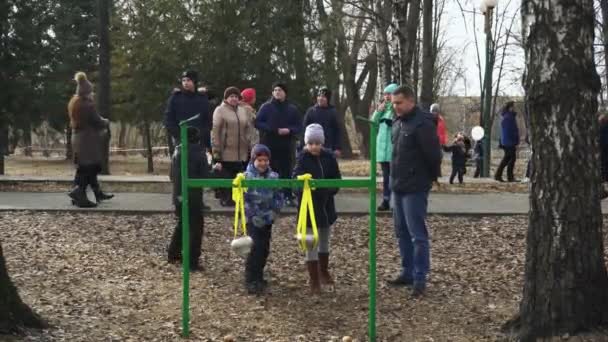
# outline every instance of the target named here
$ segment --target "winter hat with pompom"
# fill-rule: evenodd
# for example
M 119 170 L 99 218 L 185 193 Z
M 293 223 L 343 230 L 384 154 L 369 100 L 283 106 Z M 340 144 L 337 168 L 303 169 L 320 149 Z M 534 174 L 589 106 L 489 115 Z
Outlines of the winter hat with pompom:
M 86 96 L 90 95 L 93 91 L 93 87 L 92 83 L 88 80 L 86 74 L 83 72 L 77 72 L 74 77 L 74 79 L 77 83 L 76 94 L 79 96 Z

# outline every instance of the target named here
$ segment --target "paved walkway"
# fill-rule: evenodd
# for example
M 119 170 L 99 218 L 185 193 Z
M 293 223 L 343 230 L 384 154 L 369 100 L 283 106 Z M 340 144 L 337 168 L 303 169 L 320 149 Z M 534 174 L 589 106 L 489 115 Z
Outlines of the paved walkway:
M 169 183 L 170 181 L 169 177 L 165 175 L 138 175 L 134 176 L 116 175 L 107 175 L 109 176 L 100 175 L 99 178 L 101 182 L 122 183 Z M 0 175 L 0 183 L 16 183 L 20 182 L 33 183 L 47 182 L 60 183 L 71 183 L 73 180 L 73 176 L 29 176 L 7 175 Z M 484 178 L 471 178 L 465 177 L 465 182 L 472 184 L 498 184 L 494 179 Z M 442 177 L 439 181 L 444 184 L 448 182 L 448 177 Z M 345 177 L 345 179 L 363 179 L 366 177 Z M 382 177 L 377 177 L 378 183 L 382 182 Z
M 137 213 L 168 213 L 173 211 L 170 194 L 148 193 L 117 193 L 115 199 L 103 203 L 99 207 L 91 209 L 80 209 L 71 205 L 69 200 L 65 193 L 0 192 L 0 211 L 22 210 L 45 211 L 91 211 Z M 527 194 L 500 193 L 484 194 L 448 194 L 432 193 L 429 200 L 429 212 L 433 214 L 454 215 L 516 215 L 527 214 L 529 207 Z M 369 211 L 368 197 L 364 194 L 354 193 L 338 194 L 336 203 L 338 211 L 343 214 L 362 215 L 367 215 Z M 211 205 L 213 213 L 231 213 L 233 208 L 221 208 L 211 195 L 206 195 L 207 203 Z M 294 208 L 286 211 L 293 212 Z M 88 198 L 93 198 L 91 194 Z

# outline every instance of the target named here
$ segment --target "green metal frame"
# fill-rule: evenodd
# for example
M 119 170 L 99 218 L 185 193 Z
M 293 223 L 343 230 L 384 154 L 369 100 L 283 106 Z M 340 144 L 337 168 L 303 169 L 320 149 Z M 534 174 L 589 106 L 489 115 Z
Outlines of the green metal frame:
M 370 341 L 376 341 L 376 290 L 377 286 L 376 271 L 376 173 L 377 169 L 376 160 L 376 139 L 378 128 L 378 124 L 365 118 L 360 117 L 356 119 L 368 122 L 370 126 L 370 179 L 311 180 L 311 186 L 317 188 L 368 188 L 369 197 L 369 304 L 368 327 L 368 337 Z M 182 337 L 189 337 L 190 310 L 189 293 L 189 280 L 190 274 L 189 263 L 190 249 L 189 243 L 190 239 L 189 228 L 189 201 L 188 188 L 232 188 L 233 179 L 190 179 L 187 172 L 188 168 L 188 153 L 187 128 L 189 120 L 180 122 L 181 150 L 181 158 L 180 165 L 181 169 L 182 217 L 182 266 L 183 270 Z M 281 179 L 277 180 L 245 180 L 243 184 L 246 187 L 271 188 L 302 188 L 305 182 L 293 179 Z

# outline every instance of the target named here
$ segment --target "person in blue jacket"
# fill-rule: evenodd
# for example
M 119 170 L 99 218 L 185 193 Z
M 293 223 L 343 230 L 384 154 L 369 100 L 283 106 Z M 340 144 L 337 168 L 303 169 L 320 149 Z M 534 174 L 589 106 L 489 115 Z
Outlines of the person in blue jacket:
M 326 86 L 319 89 L 317 96 L 317 103 L 308 109 L 305 115 L 303 127 L 307 127 L 311 124 L 315 123 L 322 126 L 325 134 L 325 139 L 324 148 L 334 152 L 335 156 L 339 158 L 341 155 L 341 133 L 338 121 L 338 115 L 335 107 L 330 104 L 332 93 Z
M 271 168 L 278 173 L 281 179 L 287 179 L 291 177 L 291 173 L 295 156 L 296 139 L 302 130 L 302 120 L 295 105 L 291 104 L 287 99 L 288 90 L 286 84 L 281 82 L 274 82 L 272 89 L 272 98 L 261 106 L 255 120 L 255 126 L 258 130 L 260 134 L 260 143 L 267 146 L 271 150 L 273 157 L 271 161 Z M 284 189 L 285 200 L 286 206 L 295 207 L 293 195 L 290 189 Z
M 499 166 L 495 175 L 495 179 L 500 182 L 504 182 L 502 175 L 506 166 L 507 172 L 508 182 L 515 182 L 514 173 L 514 168 L 517 157 L 517 150 L 520 140 L 519 131 L 516 117 L 517 113 L 514 110 L 514 102 L 509 100 L 505 105 L 502 111 L 500 146 L 504 151 L 504 156 Z

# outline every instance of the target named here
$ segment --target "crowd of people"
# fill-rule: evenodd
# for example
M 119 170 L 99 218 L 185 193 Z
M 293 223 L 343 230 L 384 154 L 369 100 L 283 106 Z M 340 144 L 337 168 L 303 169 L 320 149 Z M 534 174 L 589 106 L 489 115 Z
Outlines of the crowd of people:
M 198 74 L 191 70 L 180 75 L 181 87 L 173 91 L 167 103 L 164 123 L 174 147 L 180 144 L 179 122 L 188 120 L 188 175 L 192 178 L 233 178 L 242 171 L 248 179 L 264 179 L 293 178 L 310 173 L 314 179 L 341 179 L 341 173 L 337 159 L 341 154 L 341 132 L 336 109 L 331 105 L 332 91 L 324 86 L 318 90 L 315 105 L 308 109 L 303 117 L 288 99 L 288 89 L 285 83 L 277 82 L 272 86 L 271 97 L 256 110 L 256 91 L 252 88 L 241 90 L 235 87 L 226 87 L 221 103 L 213 107 L 205 90 L 198 87 Z M 467 161 L 471 156 L 471 140 L 463 133 L 456 133 L 449 144 L 446 125 L 439 104 L 433 104 L 428 113 L 417 105 L 415 92 L 409 87 L 391 83 L 384 90 L 383 98 L 371 118 L 378 124 L 377 147 L 377 160 L 381 167 L 383 179 L 382 201 L 378 210 L 392 210 L 402 269 L 397 277 L 389 281 L 390 286 L 412 286 L 414 296 L 424 295 L 430 264 L 429 236 L 426 224 L 428 197 L 433 183 L 440 177 L 443 152 L 450 152 L 452 156 L 451 184 L 457 178 L 462 184 Z M 75 186 L 69 195 L 77 207 L 91 207 L 114 196 L 101 191 L 97 176 L 101 169 L 101 141 L 109 129 L 109 123 L 96 112 L 93 97 L 93 87 L 84 73 L 76 73 L 77 90 L 67 107 L 73 132 L 74 160 L 76 165 Z M 293 193 L 291 189 L 248 189 L 245 197 L 247 230 L 254 243 L 245 264 L 245 287 L 250 294 L 263 294 L 268 284 L 262 274 L 270 251 L 272 226 L 282 206 L 295 206 L 301 202 L 301 190 Z M 337 219 L 334 197 L 339 189 L 315 189 L 313 193 L 314 215 L 318 228 L 319 242 L 305 255 L 311 292 L 319 294 L 322 285 L 334 284 L 329 269 L 331 227 Z M 190 255 L 189 266 L 192 271 L 202 270 L 200 261 L 202 246 L 205 207 L 202 189 L 189 189 Z M 168 262 L 181 263 L 182 203 L 180 168 L 181 150 L 174 148 L 170 177 L 173 183 L 173 200 L 177 222 L 168 249 Z M 495 175 L 499 181 L 506 166 L 509 181 L 513 181 L 513 168 L 519 136 L 512 104 L 508 104 L 503 112 L 501 143 L 506 155 Z M 234 206 L 230 191 L 221 188 L 215 194 L 222 206 Z M 477 141 L 474 150 L 478 177 L 483 154 L 481 141 Z M 85 193 L 89 185 L 93 190 L 96 202 L 90 201 Z

